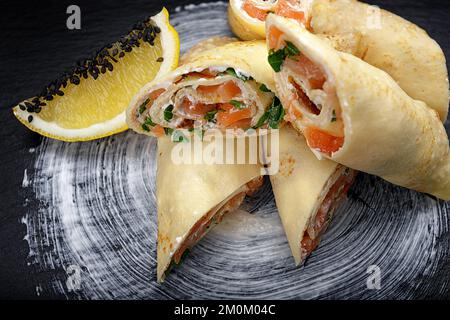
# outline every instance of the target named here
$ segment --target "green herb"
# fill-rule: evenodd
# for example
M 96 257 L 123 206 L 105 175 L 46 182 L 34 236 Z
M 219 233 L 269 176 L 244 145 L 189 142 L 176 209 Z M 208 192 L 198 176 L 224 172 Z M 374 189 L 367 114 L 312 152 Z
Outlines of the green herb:
M 150 99 L 146 99 L 140 106 L 138 110 L 139 114 L 141 114 L 146 110 L 146 106 L 148 103 Z
M 173 117 L 173 112 L 174 106 L 172 105 L 170 105 L 166 107 L 164 111 L 164 118 L 168 123 Z
M 336 111 L 334 110 L 333 109 L 331 122 L 336 122 L 337 120 Z
M 269 51 L 268 61 L 272 68 L 275 72 L 280 72 L 281 70 L 281 66 L 286 58 L 285 51 L 284 49 L 280 49 L 276 51 L 272 49 L 272 50 Z
M 175 142 L 188 142 L 189 140 L 183 133 L 183 132 L 179 130 L 175 130 L 173 135 L 172 136 L 172 141 Z
M 276 51 L 272 49 L 269 52 L 268 61 L 272 68 L 275 72 L 279 72 L 281 71 L 281 67 L 284 61 L 287 57 L 291 57 L 291 58 L 300 54 L 300 50 L 293 44 L 291 42 L 287 41 L 285 47 Z
M 269 113 L 267 112 L 265 112 L 260 118 L 257 123 L 257 124 L 252 128 L 257 129 L 263 126 L 267 121 Z
M 296 56 L 300 54 L 300 50 L 296 47 L 295 46 L 292 42 L 286 41 L 286 45 L 285 50 L 287 56 L 289 57 Z
M 226 69 L 225 73 L 229 75 L 233 76 L 245 82 L 253 79 L 252 77 L 248 77 L 242 74 L 238 74 L 233 68 L 230 68 Z
M 145 131 L 149 132 L 150 130 L 149 126 L 150 127 L 152 127 L 156 125 L 152 120 L 150 116 L 148 116 L 145 120 L 143 124 L 142 125 L 142 129 Z
M 232 105 L 236 108 L 238 109 L 242 109 L 245 108 L 245 104 L 243 102 L 235 100 L 231 100 L 230 103 Z
M 164 128 L 165 135 L 171 135 L 173 133 L 174 129 L 170 128 Z
M 271 91 L 265 84 L 261 84 L 261 86 L 259 88 L 260 91 L 265 92 L 271 92 Z
M 272 129 L 278 129 L 280 123 L 283 119 L 285 115 L 285 112 L 283 107 L 280 101 L 277 97 L 275 97 L 270 107 L 261 117 L 253 128 L 253 129 L 257 129 L 268 123 L 268 126 Z
M 283 119 L 285 115 L 285 112 L 283 107 L 280 101 L 277 97 L 275 97 L 271 106 L 269 110 L 268 123 L 270 128 L 274 129 L 278 129 L 280 123 Z
M 204 117 L 204 118 L 206 121 L 216 123 L 215 116 L 217 114 L 218 110 L 213 110 L 208 112 L 207 112 Z

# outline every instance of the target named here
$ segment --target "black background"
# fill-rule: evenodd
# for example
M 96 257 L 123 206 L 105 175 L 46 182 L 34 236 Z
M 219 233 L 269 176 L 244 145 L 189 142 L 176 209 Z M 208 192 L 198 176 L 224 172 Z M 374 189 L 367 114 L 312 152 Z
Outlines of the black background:
M 134 23 L 159 12 L 164 4 L 171 12 L 176 6 L 207 1 L 184 0 L 178 1 L 146 0 L 126 1 L 73 1 L 20 1 L 2 0 L 0 4 L 0 30 L 1 34 L 0 53 L 0 174 L 0 299 L 61 298 L 56 296 L 48 297 L 37 297 L 36 292 L 35 278 L 46 279 L 46 274 L 36 274 L 27 264 L 28 246 L 25 240 L 26 226 L 19 221 L 28 208 L 24 207 L 25 198 L 31 195 L 21 187 L 24 171 L 33 161 L 33 155 L 28 149 L 40 145 L 41 137 L 28 130 L 15 119 L 10 108 L 21 101 L 38 93 L 44 86 L 77 60 L 87 56 L 100 47 L 115 40 L 126 33 Z M 450 56 L 450 2 L 445 0 L 416 1 L 412 0 L 390 0 L 372 1 L 368 3 L 379 5 L 412 21 L 425 29 L 443 47 L 448 60 Z M 67 30 L 66 25 L 66 9 L 71 3 L 81 7 L 81 30 Z M 432 278 L 433 285 L 442 285 L 437 278 Z M 444 268 L 450 272 L 450 265 Z M 431 295 L 425 298 L 439 298 Z M 450 128 L 447 120 L 447 133 Z

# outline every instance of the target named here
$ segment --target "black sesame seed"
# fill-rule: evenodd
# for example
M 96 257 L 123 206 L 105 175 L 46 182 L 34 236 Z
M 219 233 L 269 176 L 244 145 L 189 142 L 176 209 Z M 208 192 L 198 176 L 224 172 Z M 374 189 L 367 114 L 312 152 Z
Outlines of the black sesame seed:
M 163 57 L 159 57 L 156 61 L 161 63 L 162 61 L 163 63 L 164 59 Z
M 30 115 L 28 117 L 28 121 L 30 124 L 33 120 L 33 117 L 34 116 Z
M 124 52 L 120 52 L 119 57 L 120 58 L 124 57 L 125 53 Z
M 51 95 L 47 95 L 43 98 L 48 101 L 49 101 L 53 100 L 53 96 Z
M 57 89 L 55 93 L 60 96 L 63 96 L 64 94 L 64 92 L 58 89 L 58 91 Z
M 23 111 L 26 110 L 26 106 L 22 104 L 19 104 L 19 108 Z
M 80 79 L 76 76 L 73 76 L 70 80 L 71 83 L 77 85 L 80 83 Z
M 106 67 L 104 66 L 102 66 L 100 71 L 101 71 L 102 74 L 106 73 Z
M 153 28 L 156 33 L 160 33 L 161 31 L 161 30 L 158 26 L 154 26 L 154 28 Z
M 112 51 L 112 53 L 114 56 L 118 54 L 118 49 L 116 48 L 115 47 Z
M 34 112 L 36 113 L 40 113 L 42 109 L 41 107 L 36 107 L 38 108 L 35 108 Z

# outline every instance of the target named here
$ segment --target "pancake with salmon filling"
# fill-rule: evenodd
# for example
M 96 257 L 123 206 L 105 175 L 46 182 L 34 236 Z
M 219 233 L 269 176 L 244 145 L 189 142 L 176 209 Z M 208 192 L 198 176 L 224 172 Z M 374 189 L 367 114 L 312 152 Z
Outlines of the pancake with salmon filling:
M 355 171 L 329 160 L 319 161 L 308 147 L 304 138 L 289 125 L 284 125 L 279 132 L 280 160 L 280 169 L 278 173 L 270 177 L 277 207 L 296 265 L 300 265 L 319 244 L 321 237 L 325 232 L 337 208 L 346 199 L 346 195 L 356 176 Z
M 379 176 L 395 184 L 418 191 L 431 194 L 445 200 L 450 200 L 450 154 L 448 137 L 436 111 L 428 107 L 424 102 L 411 99 L 387 73 L 370 65 L 351 55 L 337 51 L 319 38 L 291 20 L 270 14 L 266 24 L 268 35 L 278 35 L 267 42 L 270 49 L 269 59 L 273 68 L 276 72 L 275 79 L 280 100 L 287 109 L 288 119 L 293 122 L 296 128 L 304 133 L 309 146 L 318 157 L 326 157 L 348 167 Z
M 304 26 L 311 32 L 322 37 L 343 40 L 354 45 L 352 49 L 335 46 L 338 50 L 353 54 L 374 66 L 387 72 L 400 86 L 408 95 L 417 100 L 423 101 L 430 107 L 437 111 L 442 122 L 446 122 L 449 105 L 449 91 L 448 74 L 445 56 L 438 43 L 431 38 L 425 31 L 416 25 L 388 11 L 354 0 L 284 0 L 271 2 L 272 8 L 266 12 L 273 12 L 280 16 L 290 18 Z M 257 35 L 252 35 L 258 39 L 265 38 L 263 26 L 268 14 L 261 20 L 249 17 L 247 11 L 250 13 L 263 7 L 258 4 L 267 1 L 239 0 L 231 0 L 229 12 L 233 14 L 230 19 L 233 31 L 239 36 L 253 30 L 257 30 Z M 251 35 L 243 39 L 252 39 Z M 284 8 L 277 10 L 277 5 Z M 242 22 L 234 24 L 234 20 Z M 247 9 L 253 7 L 257 9 Z
M 127 122 L 132 130 L 148 135 L 160 136 L 177 129 L 241 129 L 246 130 L 250 128 L 276 128 L 283 117 L 283 109 L 278 100 L 272 92 L 274 88 L 273 73 L 267 61 L 267 49 L 263 41 L 235 42 L 210 50 L 198 55 L 194 55 L 193 60 L 181 66 L 163 79 L 158 79 L 147 85 L 135 96 L 127 111 Z
M 195 244 L 213 227 L 220 222 L 225 214 L 239 208 L 245 197 L 256 191 L 262 184 L 261 165 L 248 163 L 240 164 L 195 164 L 193 155 L 190 163 L 175 164 L 172 157 L 174 151 L 184 143 L 173 142 L 170 137 L 160 137 L 158 141 L 158 146 L 156 194 L 158 215 L 157 273 L 158 282 L 162 282 L 171 268 L 181 263 L 182 259 Z M 217 142 L 213 139 L 209 140 L 205 139 L 201 144 L 202 152 Z M 235 148 L 237 148 L 237 140 L 242 138 L 235 138 Z
M 228 10 L 228 20 L 233 33 L 243 40 L 265 39 L 265 21 L 269 13 L 274 13 L 278 15 L 294 19 L 301 23 L 308 21 L 308 7 L 311 1 L 289 0 L 230 0 Z

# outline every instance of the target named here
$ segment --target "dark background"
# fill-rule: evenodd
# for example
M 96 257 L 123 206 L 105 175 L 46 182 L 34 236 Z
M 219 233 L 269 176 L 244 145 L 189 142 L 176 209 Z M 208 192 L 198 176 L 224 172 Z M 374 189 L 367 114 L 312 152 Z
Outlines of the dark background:
M 159 12 L 164 4 L 171 12 L 176 6 L 207 1 L 190 0 L 172 1 L 154 0 L 102 1 L 20 1 L 2 0 L 0 4 L 0 30 L 1 34 L 0 53 L 0 214 L 0 299 L 61 298 L 56 296 L 50 297 L 37 297 L 36 292 L 35 278 L 45 279 L 48 275 L 38 274 L 27 265 L 28 246 L 25 240 L 26 226 L 20 222 L 25 211 L 31 209 L 24 207 L 25 198 L 32 195 L 26 193 L 22 187 L 24 169 L 34 162 L 33 155 L 28 149 L 40 145 L 41 137 L 28 130 L 15 119 L 10 108 L 21 101 L 38 93 L 43 87 L 76 61 L 89 55 L 95 50 L 127 33 L 134 23 Z M 378 5 L 414 22 L 425 29 L 443 48 L 448 60 L 450 56 L 450 2 L 446 0 L 415 1 L 411 0 L 366 1 Z M 67 30 L 66 25 L 66 9 L 71 3 L 81 7 L 81 30 Z M 439 279 L 433 278 L 433 285 L 440 286 Z M 432 296 L 420 296 L 416 298 L 443 298 Z M 450 128 L 448 120 L 446 126 L 448 133 Z M 450 272 L 450 265 L 444 268 Z

